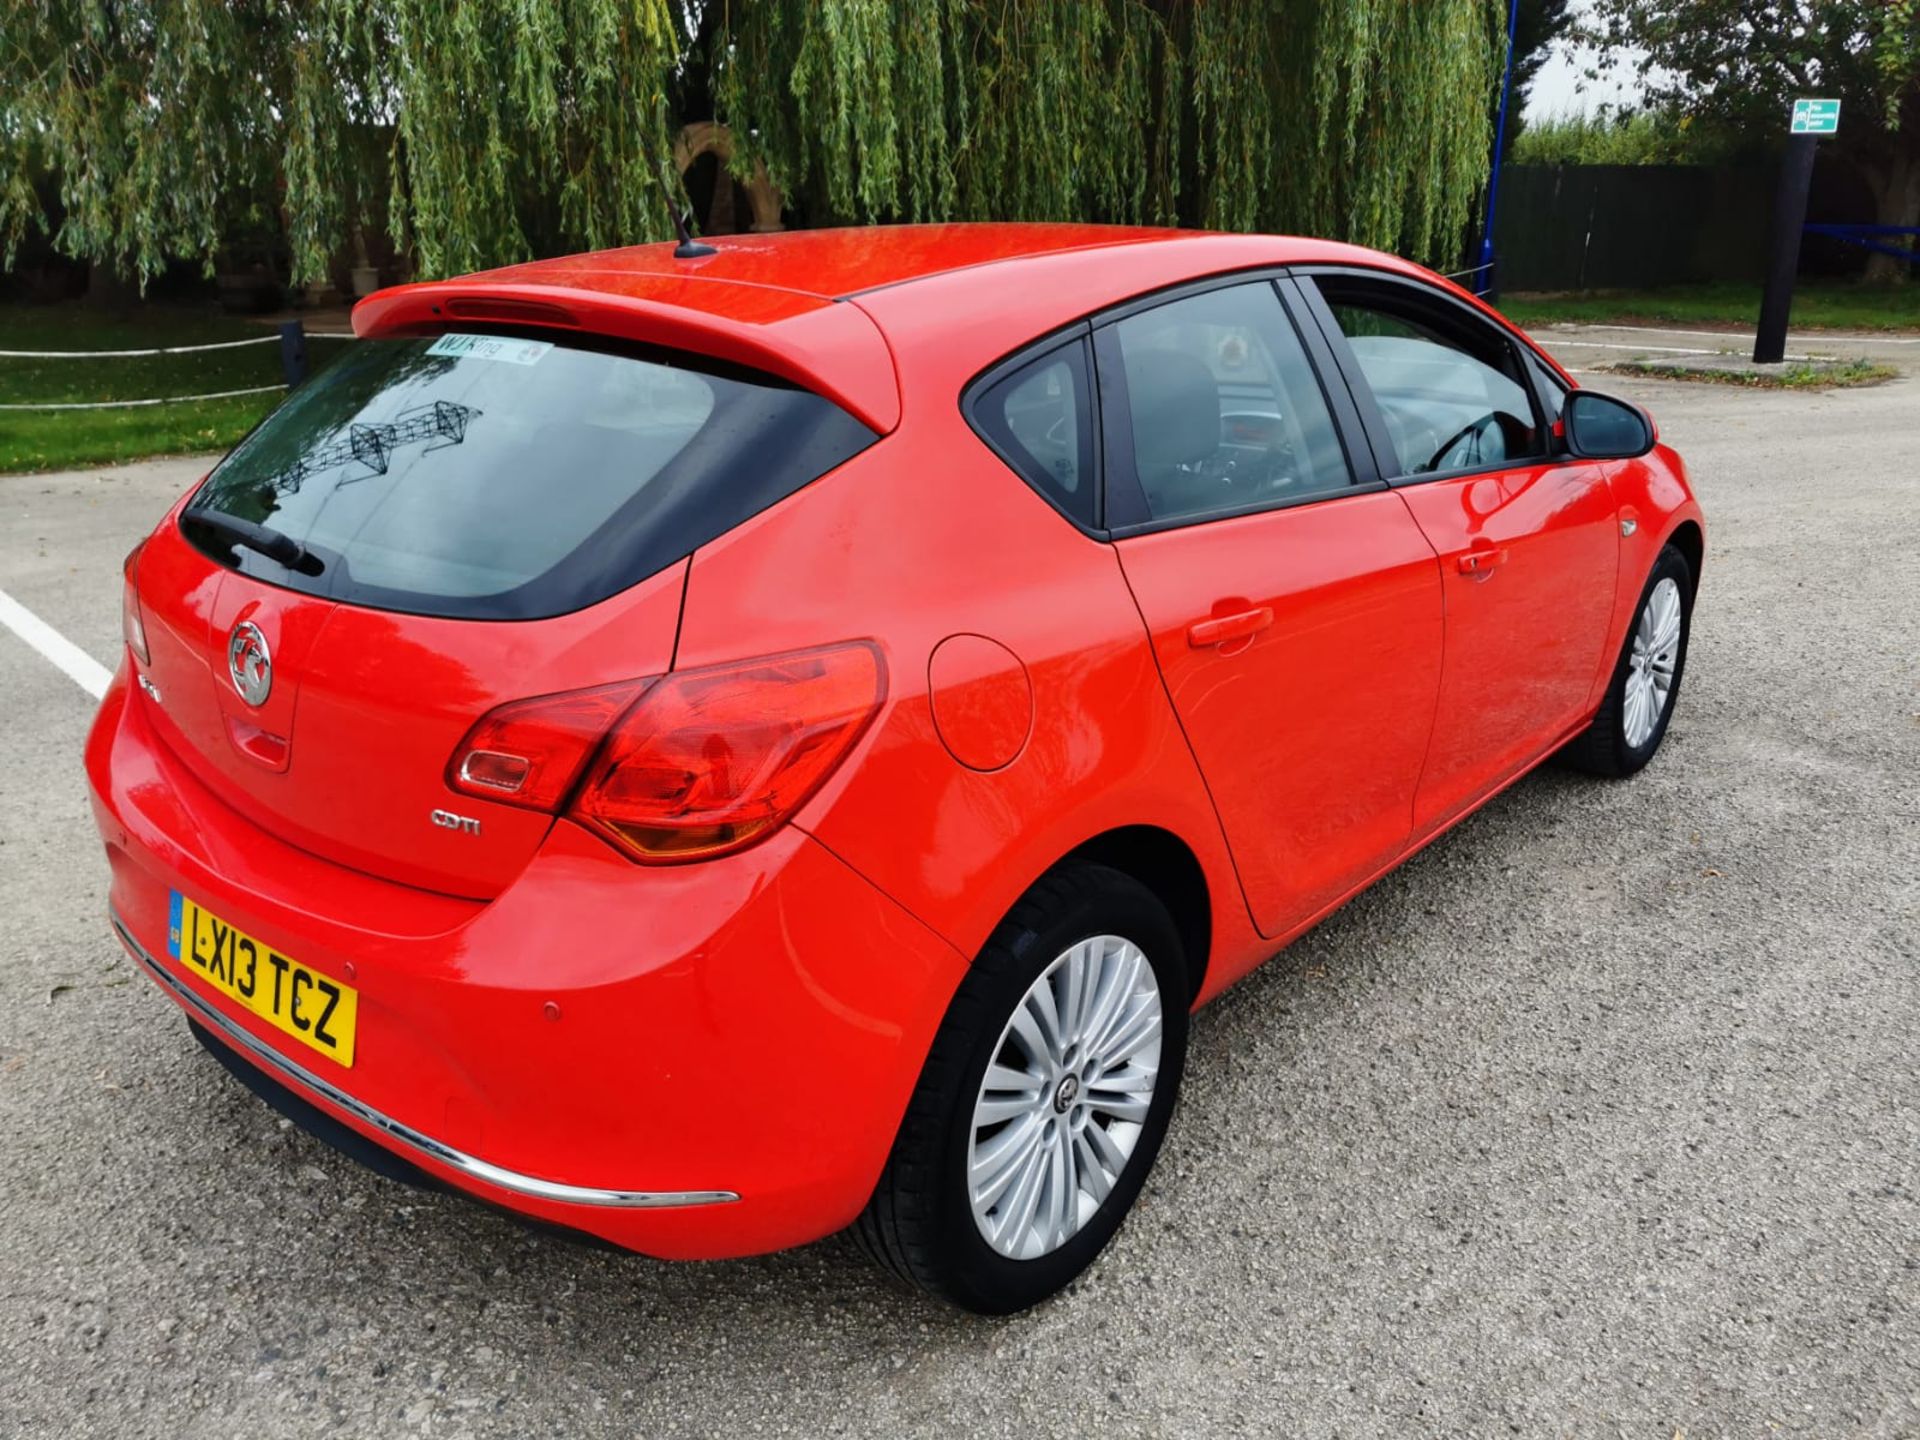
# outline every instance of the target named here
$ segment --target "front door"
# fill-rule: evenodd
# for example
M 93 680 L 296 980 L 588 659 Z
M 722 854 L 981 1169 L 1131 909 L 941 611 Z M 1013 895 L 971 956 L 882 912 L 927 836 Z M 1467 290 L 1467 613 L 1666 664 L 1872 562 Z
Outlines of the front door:
M 1121 319 L 1095 333 L 1108 444 L 1109 519 L 1124 572 L 1147 625 L 1166 688 L 1211 791 L 1254 919 L 1264 934 L 1279 935 L 1313 918 L 1389 864 L 1409 840 L 1412 805 L 1440 681 L 1441 582 L 1433 550 L 1401 499 L 1375 477 L 1370 463 L 1352 466 L 1300 336 L 1270 283 L 1256 282 L 1188 295 Z
M 1439 557 L 1445 600 L 1445 661 L 1431 744 L 1414 806 L 1416 836 L 1442 825 L 1546 751 L 1584 718 L 1602 665 L 1614 597 L 1619 539 L 1617 510 L 1602 463 L 1556 457 L 1549 422 L 1514 341 L 1496 325 L 1416 283 L 1331 273 L 1314 279 L 1363 410 L 1373 423 L 1384 468 Z

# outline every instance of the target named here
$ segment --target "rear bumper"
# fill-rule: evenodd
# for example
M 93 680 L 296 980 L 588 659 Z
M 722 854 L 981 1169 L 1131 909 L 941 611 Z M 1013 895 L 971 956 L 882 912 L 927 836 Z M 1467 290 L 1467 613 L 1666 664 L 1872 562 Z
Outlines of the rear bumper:
M 112 869 L 112 921 L 128 951 L 181 1009 L 235 1055 L 356 1133 L 447 1184 L 531 1217 L 664 1258 L 721 1258 L 805 1243 L 849 1224 L 870 1195 L 938 1024 L 965 968 L 965 959 L 817 843 L 793 829 L 720 862 L 660 869 L 633 866 L 578 828 L 560 821 L 524 872 L 498 898 L 482 904 L 412 889 L 340 867 L 285 844 L 223 803 L 157 740 L 143 712 L 150 703 L 118 678 L 105 697 L 86 752 L 94 806 Z M 360 992 L 358 1041 L 351 1069 L 306 1049 L 231 1002 L 167 954 L 168 899 L 174 889 L 312 968 Z
M 367 1104 L 254 1037 L 143 948 L 115 914 L 111 924 L 128 952 L 193 1020 L 277 1081 L 293 1086 L 380 1135 L 392 1148 L 457 1172 L 476 1184 L 535 1199 L 572 1205 L 648 1208 L 732 1203 L 741 1199 L 736 1192 L 721 1190 L 660 1192 L 607 1189 L 566 1184 L 516 1172 L 490 1163 L 422 1133 Z

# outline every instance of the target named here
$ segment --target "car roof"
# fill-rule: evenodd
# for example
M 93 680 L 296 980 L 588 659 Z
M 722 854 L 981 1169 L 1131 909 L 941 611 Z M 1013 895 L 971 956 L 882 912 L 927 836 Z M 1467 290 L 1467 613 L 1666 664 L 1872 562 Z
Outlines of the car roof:
M 896 428 L 902 409 L 894 343 L 984 318 L 992 330 L 975 343 L 1008 349 L 1077 314 L 1090 313 L 1119 299 L 1210 273 L 1284 264 L 1346 263 L 1424 274 L 1405 260 L 1357 247 L 1305 238 L 1078 224 L 976 223 L 826 229 L 714 237 L 713 254 L 679 259 L 668 242 L 565 256 L 377 292 L 354 307 L 353 328 L 362 337 L 433 334 L 460 323 L 561 329 L 687 351 L 766 372 L 827 396 L 880 434 Z
M 480 274 L 470 279 L 622 289 L 635 279 L 647 277 L 693 278 L 775 288 L 831 301 L 955 270 L 1067 251 L 1097 249 L 1171 238 L 1183 232 L 1164 228 L 1055 223 L 950 223 L 817 229 L 712 237 L 712 256 L 676 259 L 672 243 L 646 244 L 526 263 Z

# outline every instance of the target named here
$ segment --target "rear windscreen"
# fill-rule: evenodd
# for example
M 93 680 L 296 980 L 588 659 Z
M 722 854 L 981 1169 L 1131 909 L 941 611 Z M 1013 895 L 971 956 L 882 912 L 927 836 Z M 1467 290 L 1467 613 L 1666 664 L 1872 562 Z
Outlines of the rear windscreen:
M 216 468 L 182 514 L 182 531 L 218 562 L 278 585 L 378 609 L 475 618 L 526 619 L 561 614 L 599 601 L 653 574 L 846 460 L 877 437 L 830 401 L 761 374 L 713 365 L 679 352 L 621 352 L 525 336 L 461 333 L 419 339 L 364 341 L 298 390 Z M 298 541 L 307 558 L 287 565 L 195 518 L 212 510 Z

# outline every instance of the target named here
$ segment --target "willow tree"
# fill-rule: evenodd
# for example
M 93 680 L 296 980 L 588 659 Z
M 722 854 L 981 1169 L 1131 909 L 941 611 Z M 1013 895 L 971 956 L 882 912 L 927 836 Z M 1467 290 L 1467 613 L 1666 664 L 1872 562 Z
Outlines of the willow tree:
M 1196 224 L 1225 229 L 1286 229 L 1328 234 L 1431 258 L 1453 255 L 1488 168 L 1488 98 L 1498 78 L 1505 5 L 1484 0 L 927 0 L 771 0 L 725 7 L 710 49 L 719 116 L 750 137 L 735 164 L 764 160 L 777 183 L 832 219 L 1036 218 Z
M 356 229 L 384 228 L 426 274 L 448 273 L 526 256 L 540 248 L 608 245 L 662 234 L 670 222 L 659 168 L 671 142 L 672 86 L 687 45 L 671 0 L 304 0 L 20 0 L 0 26 L 0 241 L 10 254 L 29 225 L 43 222 L 29 196 L 36 165 L 55 173 L 64 217 L 56 241 L 65 251 L 150 276 L 173 257 L 213 258 L 229 226 L 259 211 L 281 218 L 298 279 L 318 278 Z
M 1489 163 L 1488 97 L 1498 80 L 1501 0 L 545 0 L 18 0 L 0 27 L 0 244 L 9 251 L 41 216 L 33 181 L 52 174 L 64 214 L 55 239 L 65 251 L 148 277 L 174 257 L 212 261 L 236 220 L 268 216 L 285 232 L 297 279 L 318 278 L 358 231 L 384 230 L 424 275 L 445 274 L 547 253 L 662 237 L 670 228 L 668 154 L 677 124 L 708 112 L 733 127 L 740 172 L 763 160 L 807 223 L 964 218 L 1084 219 L 1302 231 L 1339 236 L 1436 260 L 1453 256 Z

